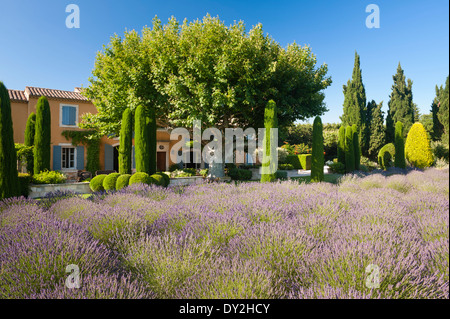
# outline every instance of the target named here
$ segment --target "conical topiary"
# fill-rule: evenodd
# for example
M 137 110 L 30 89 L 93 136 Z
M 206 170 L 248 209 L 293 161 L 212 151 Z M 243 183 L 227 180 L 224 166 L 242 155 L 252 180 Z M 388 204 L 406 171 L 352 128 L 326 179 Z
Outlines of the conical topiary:
M 265 126 L 263 157 L 262 171 L 261 178 L 260 182 L 271 182 L 276 180 L 276 172 L 277 166 L 275 162 L 278 154 L 272 154 L 272 150 L 277 148 L 271 145 L 271 139 L 272 129 L 277 128 L 277 110 L 276 103 L 271 99 L 267 104 L 265 110 L 264 118 Z
M 345 136 L 345 169 L 347 173 L 351 172 L 355 170 L 355 154 L 354 149 L 353 134 L 353 130 L 352 126 L 348 126 L 346 127 Z
M 433 163 L 433 156 L 430 145 L 430 142 L 427 136 L 427 132 L 421 123 L 417 122 L 411 128 L 408 134 L 405 145 L 405 154 L 406 158 L 411 165 L 415 167 L 423 169 L 423 168 L 430 167 Z
M 405 153 L 405 145 L 403 133 L 403 126 L 402 122 L 398 121 L 396 124 L 395 129 L 395 159 L 394 166 L 400 168 L 406 168 Z
M 123 113 L 120 134 L 120 141 L 118 161 L 119 161 L 119 174 L 131 174 L 132 158 L 132 114 L 131 110 L 127 108 Z
M 34 146 L 35 132 L 35 127 L 36 115 L 33 111 L 29 116 L 27 120 L 25 132 L 24 144 L 27 146 Z M 27 172 L 31 175 L 33 175 L 34 166 L 33 155 L 30 155 L 26 157 L 26 162 Z
M 320 182 L 324 180 L 324 150 L 323 127 L 321 119 L 318 115 L 314 121 L 313 125 L 312 148 L 312 152 L 311 175 L 311 182 Z
M 50 170 L 50 156 L 51 148 L 50 150 L 51 136 L 51 119 L 49 102 L 45 96 L 41 96 L 37 102 L 36 111 L 35 137 L 34 142 L 34 173 L 36 174 L 41 172 L 45 170 Z

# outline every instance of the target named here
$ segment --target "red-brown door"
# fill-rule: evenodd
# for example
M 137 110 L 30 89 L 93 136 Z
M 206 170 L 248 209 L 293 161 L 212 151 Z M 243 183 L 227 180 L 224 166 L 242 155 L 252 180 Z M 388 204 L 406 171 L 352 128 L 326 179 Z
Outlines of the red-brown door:
M 166 171 L 166 152 L 157 152 L 157 170 L 160 171 Z

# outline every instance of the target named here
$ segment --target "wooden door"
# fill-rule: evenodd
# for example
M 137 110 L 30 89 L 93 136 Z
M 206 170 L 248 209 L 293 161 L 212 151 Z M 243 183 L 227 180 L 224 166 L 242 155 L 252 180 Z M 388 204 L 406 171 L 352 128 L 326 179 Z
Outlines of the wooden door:
M 157 171 L 166 171 L 166 152 L 157 152 Z

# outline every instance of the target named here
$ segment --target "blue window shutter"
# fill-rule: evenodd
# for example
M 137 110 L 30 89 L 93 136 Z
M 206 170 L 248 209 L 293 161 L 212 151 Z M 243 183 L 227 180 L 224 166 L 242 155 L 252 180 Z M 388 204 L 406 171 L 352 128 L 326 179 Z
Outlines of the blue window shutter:
M 105 170 L 113 170 L 113 159 L 114 153 L 113 148 L 112 146 L 108 144 L 104 144 L 105 146 L 104 158 L 105 160 Z
M 135 169 L 135 147 L 133 144 L 132 149 L 132 169 Z
M 62 110 L 62 125 L 69 125 L 69 115 L 68 108 L 67 106 L 63 106 L 61 112 Z
M 79 170 L 84 170 L 84 146 L 77 146 L 76 149 L 76 158 L 77 156 L 76 168 Z
M 53 147 L 53 170 L 61 170 L 61 146 L 55 145 Z
M 68 125 L 76 125 L 76 107 L 69 107 L 69 122 L 70 124 Z

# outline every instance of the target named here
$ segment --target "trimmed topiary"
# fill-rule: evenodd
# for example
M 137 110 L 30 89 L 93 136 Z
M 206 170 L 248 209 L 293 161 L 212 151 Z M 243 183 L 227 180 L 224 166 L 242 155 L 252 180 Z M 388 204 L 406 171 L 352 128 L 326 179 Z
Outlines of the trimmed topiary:
M 166 187 L 170 184 L 170 176 L 168 174 L 161 172 L 156 172 L 158 173 L 154 173 L 160 175 L 163 177 L 164 181 L 164 182 L 163 186 Z
M 400 168 L 406 168 L 405 151 L 405 144 L 403 132 L 403 126 L 402 122 L 398 121 L 396 124 L 395 129 L 395 159 L 394 166 Z
M 119 174 L 131 174 L 132 160 L 132 114 L 131 110 L 127 108 L 123 113 L 122 118 L 120 134 L 120 142 L 118 159 L 119 165 Z
M 91 189 L 93 192 L 104 191 L 103 182 L 107 175 L 105 174 L 101 174 L 96 176 L 91 180 L 89 185 Z
M 276 175 L 277 163 L 275 163 L 277 156 L 276 150 L 276 146 L 271 145 L 272 129 L 277 128 L 277 108 L 276 104 L 273 100 L 269 100 L 265 108 L 264 119 L 265 131 L 263 145 L 263 157 L 262 172 L 260 182 L 271 182 L 276 180 Z M 272 148 L 275 149 L 275 154 L 272 154 Z M 279 141 L 274 141 L 275 144 Z
M 359 170 L 360 169 L 361 153 L 360 140 L 358 130 L 358 128 L 356 124 L 354 124 L 352 125 L 353 135 L 353 142 L 355 155 L 354 158 L 355 170 Z
M 339 131 L 337 155 L 338 161 L 339 162 L 343 164 L 345 163 L 345 128 L 342 124 L 342 126 L 340 126 Z
M 380 167 L 384 170 L 385 170 L 389 167 L 391 167 L 395 157 L 395 147 L 393 143 L 389 143 L 387 144 L 381 148 L 378 154 L 378 163 Z
M 118 177 L 122 174 L 118 173 L 111 173 L 106 176 L 103 181 L 103 186 L 106 191 L 116 190 L 116 184 Z
M 123 174 L 119 176 L 116 181 L 116 187 L 115 185 L 116 190 L 119 190 L 123 188 L 128 186 L 129 185 L 129 181 L 132 175 L 130 174 Z
M 17 196 L 20 196 L 20 188 L 17 167 L 17 157 L 15 149 L 12 118 L 11 115 L 11 107 L 9 94 L 4 84 L 0 80 L 0 200 L 6 198 Z
M 49 102 L 45 96 L 41 96 L 38 101 L 36 107 L 35 139 L 34 140 L 34 168 L 33 173 L 36 174 L 46 170 L 50 170 L 50 166 L 51 128 L 51 118 Z
M 320 182 L 324 180 L 324 146 L 323 131 L 323 127 L 322 122 L 319 116 L 317 116 L 314 121 L 313 126 L 312 148 L 311 165 L 311 182 Z
M 312 154 L 302 154 L 298 155 L 300 160 L 301 168 L 302 169 L 306 170 L 310 170 L 311 169 L 312 159 Z
M 351 172 L 355 170 L 355 156 L 353 138 L 353 130 L 351 126 L 347 126 L 346 128 L 345 135 L 345 169 L 347 173 Z
M 421 123 L 417 122 L 411 128 L 408 134 L 405 145 L 405 152 L 406 158 L 411 165 L 415 167 L 423 169 L 423 168 L 430 167 L 433 163 L 433 155 L 431 149 L 430 142 L 427 136 L 427 132 Z
M 156 184 L 156 180 L 146 173 L 144 172 L 136 172 L 130 177 L 129 184 L 130 185 L 138 183 L 148 184 L 148 185 L 152 184 Z
M 27 120 L 25 132 L 24 145 L 29 146 L 34 146 L 35 133 L 35 129 L 36 115 L 33 111 L 29 116 Z M 26 157 L 26 162 L 27 172 L 31 175 L 33 175 L 34 165 L 33 156 L 31 153 L 30 155 Z
M 150 178 L 152 178 L 156 181 L 156 185 L 163 186 L 165 185 L 165 181 L 163 176 L 159 174 L 154 174 L 150 176 L 152 177 Z

